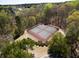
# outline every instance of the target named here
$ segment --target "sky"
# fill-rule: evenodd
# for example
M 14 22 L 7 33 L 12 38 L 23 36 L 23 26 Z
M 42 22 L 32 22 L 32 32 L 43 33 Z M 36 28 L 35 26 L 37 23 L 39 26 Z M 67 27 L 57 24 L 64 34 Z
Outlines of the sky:
M 2 5 L 11 4 L 24 4 L 25 3 L 27 4 L 30 3 L 28 4 L 33 3 L 45 3 L 49 2 L 47 3 L 54 2 L 61 2 L 70 1 L 72 0 L 0 0 L 0 4 Z

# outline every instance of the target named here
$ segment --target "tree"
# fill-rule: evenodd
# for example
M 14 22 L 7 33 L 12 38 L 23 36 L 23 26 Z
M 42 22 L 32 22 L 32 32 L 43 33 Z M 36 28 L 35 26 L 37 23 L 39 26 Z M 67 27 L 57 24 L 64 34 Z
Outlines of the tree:
M 1 33 L 0 34 L 6 34 L 7 33 L 8 34 L 12 32 L 9 32 L 13 30 L 11 29 L 13 26 L 13 24 L 11 24 L 11 21 L 12 19 L 10 15 L 9 17 L 3 9 L 1 13 L 0 11 L 0 31 Z M 12 27 L 11 27 L 11 26 L 12 26 Z
M 43 8 L 44 12 L 44 21 L 43 19 L 44 24 L 48 24 L 49 22 L 49 18 L 53 15 L 51 15 L 50 11 L 54 6 L 54 4 L 48 3 L 49 4 L 44 4 Z
M 65 3 L 68 4 L 74 8 L 72 9 L 77 9 L 78 7 L 79 1 L 78 0 L 74 0 L 70 2 Z
M 14 33 L 14 39 L 16 39 L 25 32 L 23 31 L 25 30 L 27 25 L 26 24 L 26 19 L 20 16 L 16 16 L 15 18 L 16 22 L 16 27 L 17 27 Z
M 32 47 L 37 44 L 36 42 L 29 38 L 25 39 L 20 40 L 22 41 L 18 41 L 17 40 L 16 45 L 20 47 L 20 48 L 25 50 L 26 48 L 26 46 L 30 48 L 30 49 L 34 48 Z
M 33 46 L 37 44 L 37 43 L 30 38 L 26 38 L 28 39 L 24 39 L 21 41 L 25 42 L 26 45 L 30 47 L 29 48 L 33 49 Z
M 58 58 L 59 57 L 67 57 L 68 56 L 69 48 L 67 44 L 66 38 L 60 33 L 59 32 L 55 34 L 52 39 L 50 44 L 49 45 L 48 54 L 49 52 L 50 57 Z
M 67 31 L 66 36 L 66 37 L 68 40 L 67 39 L 69 46 L 70 44 L 71 50 L 70 49 L 71 52 L 70 57 L 77 57 L 77 53 L 76 50 L 78 46 L 78 44 L 77 44 L 79 41 L 78 42 L 79 32 L 79 11 L 75 10 L 68 18 L 68 23 L 66 31 Z
M 67 20 L 68 18 L 67 22 L 68 20 L 68 23 L 72 23 L 74 21 L 79 21 L 79 11 L 75 11 L 69 16 L 68 16 Z
M 53 6 L 53 4 L 49 3 L 47 4 L 45 4 L 44 7 L 45 12 L 46 12 L 52 8 Z
M 14 16 L 15 14 L 13 12 L 12 8 L 11 8 L 7 6 L 6 7 L 4 6 L 0 6 L 0 37 L 3 39 L 9 39 L 9 37 L 11 41 L 13 38 L 14 32 L 16 28 L 16 24 L 15 26 L 14 22 L 15 24 L 14 19 L 15 21 Z M 6 37 L 3 37 L 4 36 Z
M 11 43 L 6 44 L 6 47 L 3 47 L 2 51 L 1 49 L 1 53 L 0 57 L 9 58 L 30 58 L 34 56 L 30 53 L 29 53 L 27 49 L 25 51 L 23 47 L 26 45 L 22 42 L 13 42 Z M 27 48 L 27 47 L 26 46 L 26 48 Z
M 77 44 L 79 41 L 78 42 L 79 32 L 79 21 L 75 21 L 71 23 L 68 25 L 66 36 L 68 43 L 71 48 L 70 52 L 71 51 L 70 57 L 77 57 L 77 53 L 76 50 L 78 46 L 78 44 Z

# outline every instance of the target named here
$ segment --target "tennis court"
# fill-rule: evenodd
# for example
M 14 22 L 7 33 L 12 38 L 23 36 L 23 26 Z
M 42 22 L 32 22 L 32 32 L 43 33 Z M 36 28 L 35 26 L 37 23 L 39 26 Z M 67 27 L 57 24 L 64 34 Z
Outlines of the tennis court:
M 55 33 L 57 30 L 58 29 L 52 26 L 41 24 L 37 25 L 37 26 L 32 28 L 29 30 L 28 31 L 30 34 L 37 38 L 38 38 L 39 41 L 43 41 L 41 40 L 46 41 L 48 38 L 49 40 L 49 36 L 50 38 L 54 32 Z

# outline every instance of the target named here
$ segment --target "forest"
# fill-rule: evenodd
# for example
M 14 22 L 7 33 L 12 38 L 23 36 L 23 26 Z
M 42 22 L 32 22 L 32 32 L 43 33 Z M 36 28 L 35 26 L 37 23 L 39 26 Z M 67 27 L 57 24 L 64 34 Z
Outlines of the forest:
M 64 31 L 66 35 L 65 37 L 60 33 L 56 33 L 53 37 L 50 42 L 47 43 L 49 48 L 48 51 L 49 55 L 54 58 L 58 57 L 61 58 L 59 57 L 66 58 L 78 58 L 79 56 L 79 52 L 77 54 L 77 49 L 79 50 L 79 2 L 77 1 L 67 1 L 69 2 L 57 3 L 49 3 L 33 4 L 17 5 L 0 5 L 0 56 L 1 58 L 6 57 L 6 58 L 9 57 L 21 57 L 19 58 L 24 57 L 31 57 L 29 58 L 33 57 L 33 55 L 27 51 L 27 48 L 25 52 L 25 44 L 29 46 L 30 46 L 31 49 L 34 45 L 40 45 L 40 43 L 38 44 L 38 43 L 31 40 L 24 41 L 15 43 L 14 41 L 22 35 L 26 29 L 31 28 L 31 27 L 40 23 L 42 23 L 46 25 L 50 24 L 56 26 L 60 28 Z M 10 43 L 9 45 L 9 42 L 13 42 L 12 44 Z M 29 37 L 28 39 L 30 39 Z M 16 53 L 13 53 L 14 52 Z

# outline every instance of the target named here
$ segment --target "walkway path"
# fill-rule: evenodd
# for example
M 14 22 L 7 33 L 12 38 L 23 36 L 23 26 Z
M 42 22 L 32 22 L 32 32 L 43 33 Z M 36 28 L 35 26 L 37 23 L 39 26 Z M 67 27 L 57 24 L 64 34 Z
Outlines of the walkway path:
M 28 51 L 34 54 L 34 58 L 48 58 L 48 47 L 44 46 L 45 47 L 34 46 L 34 50 L 32 50 L 28 49 Z
M 48 47 L 43 47 L 35 46 L 33 47 L 34 49 L 33 50 L 29 49 L 27 50 L 32 53 L 33 53 L 35 58 L 48 58 Z M 32 35 L 29 35 L 27 31 L 25 31 L 23 35 L 19 37 L 16 41 L 21 40 L 24 38 L 27 38 Z M 65 37 L 65 34 L 63 30 L 61 29 L 60 28 L 58 32 L 61 32 Z
M 30 38 L 35 39 L 33 36 L 28 34 L 27 30 L 25 30 L 24 34 L 17 39 L 16 41 L 19 40 L 23 40 L 21 39 L 26 38 L 27 40 L 28 37 L 32 37 Z M 65 37 L 65 34 L 63 30 L 61 29 L 59 29 L 58 32 L 61 32 Z
M 58 32 L 62 33 L 65 37 L 66 36 L 63 30 L 61 29 L 60 28 Z

